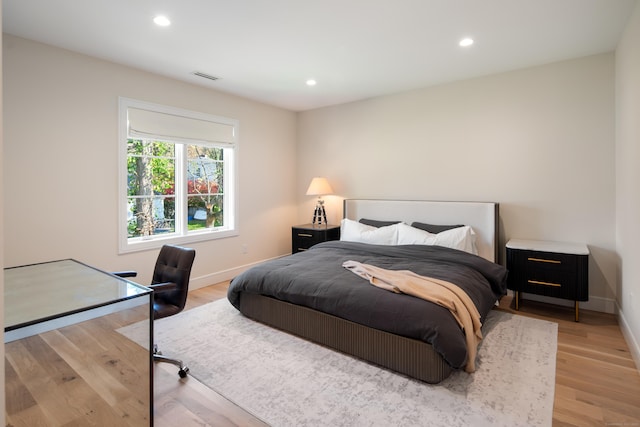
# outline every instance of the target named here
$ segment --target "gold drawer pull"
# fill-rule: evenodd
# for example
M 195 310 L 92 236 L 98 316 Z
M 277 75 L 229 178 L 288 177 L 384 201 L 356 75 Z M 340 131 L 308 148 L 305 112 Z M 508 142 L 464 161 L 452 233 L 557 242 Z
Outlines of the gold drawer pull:
M 302 233 L 298 233 L 298 236 L 301 237 L 313 237 L 313 235 L 311 234 Z
M 533 258 L 529 257 L 528 260 L 529 261 L 542 262 L 558 264 L 561 264 L 561 261 L 555 260 L 542 259 L 538 258 Z
M 559 287 L 563 286 L 561 284 L 546 282 L 532 280 L 528 280 L 528 283 L 540 285 L 555 287 Z

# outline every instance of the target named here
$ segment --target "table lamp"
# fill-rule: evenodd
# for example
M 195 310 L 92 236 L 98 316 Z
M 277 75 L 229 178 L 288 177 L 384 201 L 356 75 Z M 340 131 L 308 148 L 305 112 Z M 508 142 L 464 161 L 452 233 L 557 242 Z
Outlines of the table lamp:
M 313 222 L 312 224 L 323 225 L 327 226 L 327 220 L 324 205 L 324 200 L 322 199 L 322 195 L 332 194 L 334 192 L 325 177 L 314 177 L 311 182 L 305 195 L 311 195 L 318 196 L 318 198 L 314 213 Z

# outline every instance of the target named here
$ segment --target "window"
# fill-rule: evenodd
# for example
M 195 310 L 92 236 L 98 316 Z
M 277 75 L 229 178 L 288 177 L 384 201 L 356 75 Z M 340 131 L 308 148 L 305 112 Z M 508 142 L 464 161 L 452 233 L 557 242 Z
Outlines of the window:
M 182 243 L 226 237 L 237 234 L 236 221 L 236 196 L 235 179 L 238 125 L 236 120 L 213 116 L 129 99 L 120 98 L 120 252 L 149 249 L 167 243 Z

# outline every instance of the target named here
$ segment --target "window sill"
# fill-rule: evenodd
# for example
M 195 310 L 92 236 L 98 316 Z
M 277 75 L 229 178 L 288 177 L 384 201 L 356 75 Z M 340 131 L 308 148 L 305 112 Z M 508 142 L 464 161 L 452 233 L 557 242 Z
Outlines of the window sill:
M 185 245 L 192 243 L 219 239 L 237 236 L 239 233 L 236 228 L 231 230 L 223 230 L 207 231 L 186 235 L 156 235 L 149 238 L 139 238 L 129 241 L 120 242 L 119 254 L 129 253 L 150 250 L 159 248 L 166 244 Z

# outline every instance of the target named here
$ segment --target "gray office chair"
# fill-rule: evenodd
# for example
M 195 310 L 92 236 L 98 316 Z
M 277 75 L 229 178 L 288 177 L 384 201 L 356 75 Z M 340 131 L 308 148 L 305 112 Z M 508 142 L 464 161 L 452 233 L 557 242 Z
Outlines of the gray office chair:
M 170 316 L 181 312 L 184 308 L 187 298 L 189 281 L 191 270 L 195 256 L 195 250 L 173 245 L 164 245 L 161 249 L 156 262 L 151 285 L 146 285 L 153 290 L 153 304 L 154 320 Z M 180 360 L 164 356 L 154 344 L 154 361 L 171 363 L 179 367 L 179 377 L 185 378 L 190 369 Z M 136 277 L 137 272 L 133 271 L 114 272 L 120 277 Z

